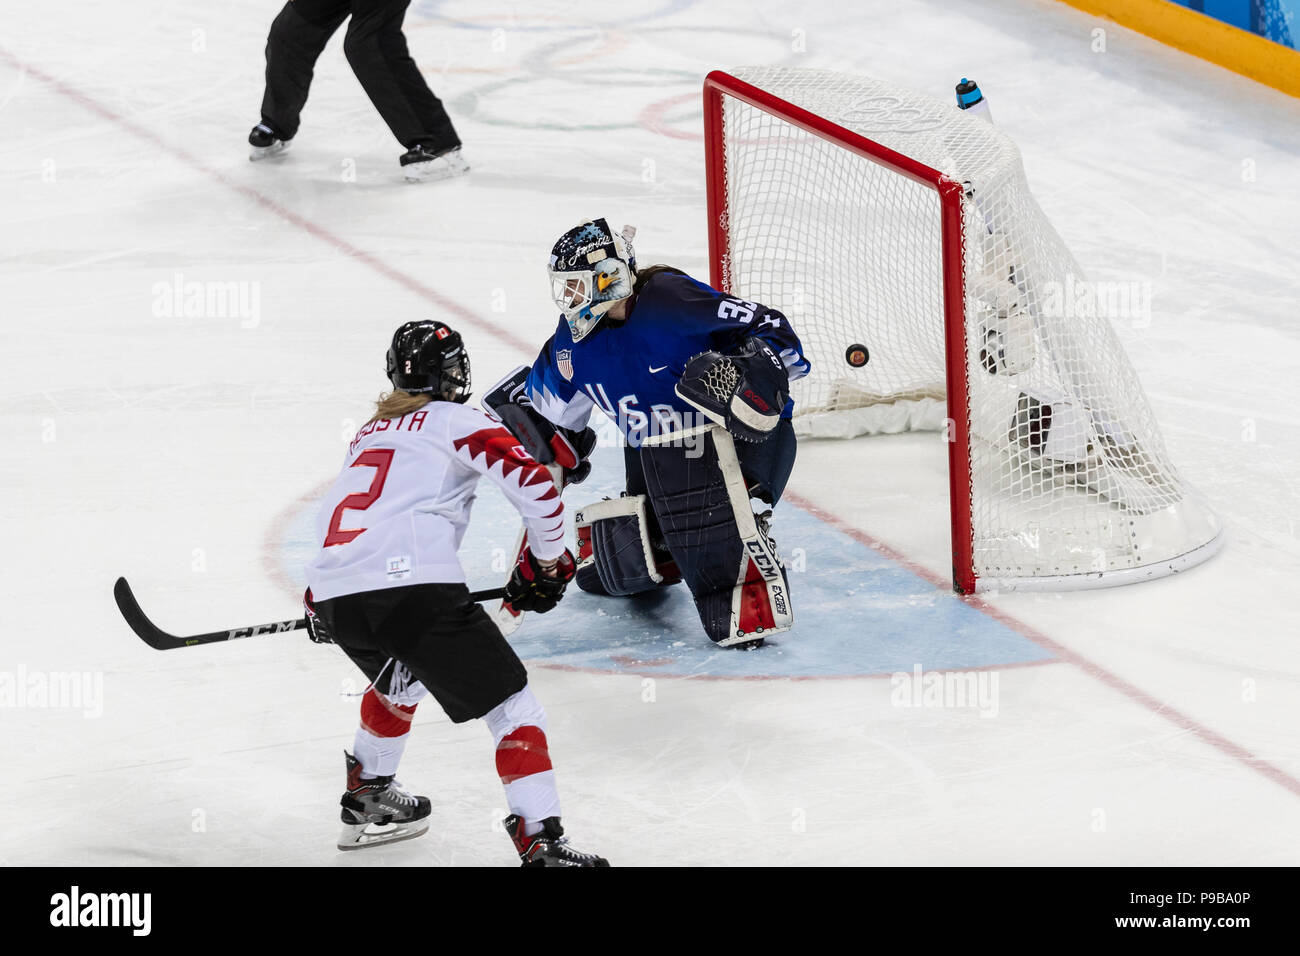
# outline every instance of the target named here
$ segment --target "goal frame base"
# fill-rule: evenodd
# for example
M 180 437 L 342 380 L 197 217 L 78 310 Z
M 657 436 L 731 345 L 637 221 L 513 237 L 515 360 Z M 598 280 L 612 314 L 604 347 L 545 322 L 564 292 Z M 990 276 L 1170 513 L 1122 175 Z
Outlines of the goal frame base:
M 974 594 L 995 595 L 1002 592 L 1061 592 L 1105 589 L 1173 576 L 1191 569 L 1209 560 L 1221 550 L 1226 540 L 1226 532 L 1221 530 L 1214 538 L 1202 545 L 1167 561 L 1120 570 L 1022 578 L 977 577 Z

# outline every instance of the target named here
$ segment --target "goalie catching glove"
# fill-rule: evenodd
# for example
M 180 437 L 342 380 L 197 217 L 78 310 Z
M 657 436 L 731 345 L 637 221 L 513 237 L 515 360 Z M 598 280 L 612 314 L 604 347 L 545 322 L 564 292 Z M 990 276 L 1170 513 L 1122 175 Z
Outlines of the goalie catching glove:
M 778 423 L 788 398 L 789 381 L 787 369 L 779 355 L 763 340 L 750 337 L 735 354 L 726 355 L 713 351 L 701 353 L 689 361 L 676 388 L 676 394 L 739 439 L 756 442 L 765 440 Z
M 566 550 L 556 562 L 550 573 L 535 557 L 529 548 L 524 548 L 506 585 L 505 592 L 505 602 L 518 611 L 544 613 L 553 609 L 558 603 L 575 572 L 575 562 L 572 553 Z

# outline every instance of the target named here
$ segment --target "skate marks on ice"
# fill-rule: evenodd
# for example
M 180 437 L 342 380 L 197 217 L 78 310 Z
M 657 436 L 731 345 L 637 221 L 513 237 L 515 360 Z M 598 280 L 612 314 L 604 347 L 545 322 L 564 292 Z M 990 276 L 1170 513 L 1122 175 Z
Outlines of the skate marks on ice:
M 967 670 L 1048 663 L 1059 659 L 1048 650 L 902 564 L 786 501 L 775 512 L 772 531 L 789 572 L 796 626 L 756 651 L 719 650 L 705 638 L 688 591 L 682 584 L 628 599 L 588 595 L 572 585 L 559 607 L 544 615 L 532 615 L 509 640 L 523 659 L 534 666 L 623 674 L 732 679 L 877 677 L 915 670 Z M 471 589 L 500 586 L 506 576 L 519 518 L 496 491 L 483 482 L 460 554 Z M 310 496 L 297 504 L 270 531 L 268 561 L 300 590 L 304 567 L 314 553 L 314 515 L 321 502 Z M 621 449 L 601 446 L 593 456 L 593 477 L 564 492 L 569 509 L 620 494 L 623 476 Z

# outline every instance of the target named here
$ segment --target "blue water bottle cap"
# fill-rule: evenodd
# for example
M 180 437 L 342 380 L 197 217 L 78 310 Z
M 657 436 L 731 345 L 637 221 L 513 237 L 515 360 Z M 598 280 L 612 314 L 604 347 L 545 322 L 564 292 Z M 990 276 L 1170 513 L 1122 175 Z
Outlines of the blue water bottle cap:
M 979 103 L 983 97 L 977 83 L 964 76 L 956 88 L 957 106 L 962 109 L 967 109 Z

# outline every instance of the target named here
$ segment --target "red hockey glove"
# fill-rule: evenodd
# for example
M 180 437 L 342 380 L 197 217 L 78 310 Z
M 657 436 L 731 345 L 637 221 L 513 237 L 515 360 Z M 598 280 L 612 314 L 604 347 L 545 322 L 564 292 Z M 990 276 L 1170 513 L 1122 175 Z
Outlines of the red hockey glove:
M 334 643 L 333 637 L 325 623 L 317 614 L 311 589 L 307 588 L 304 595 L 304 609 L 307 622 L 308 637 L 315 643 L 330 644 Z
M 559 558 L 552 574 L 547 574 L 529 549 L 525 547 L 506 585 L 504 600 L 517 610 L 544 613 L 554 608 L 561 598 L 576 569 L 573 555 L 567 550 Z

